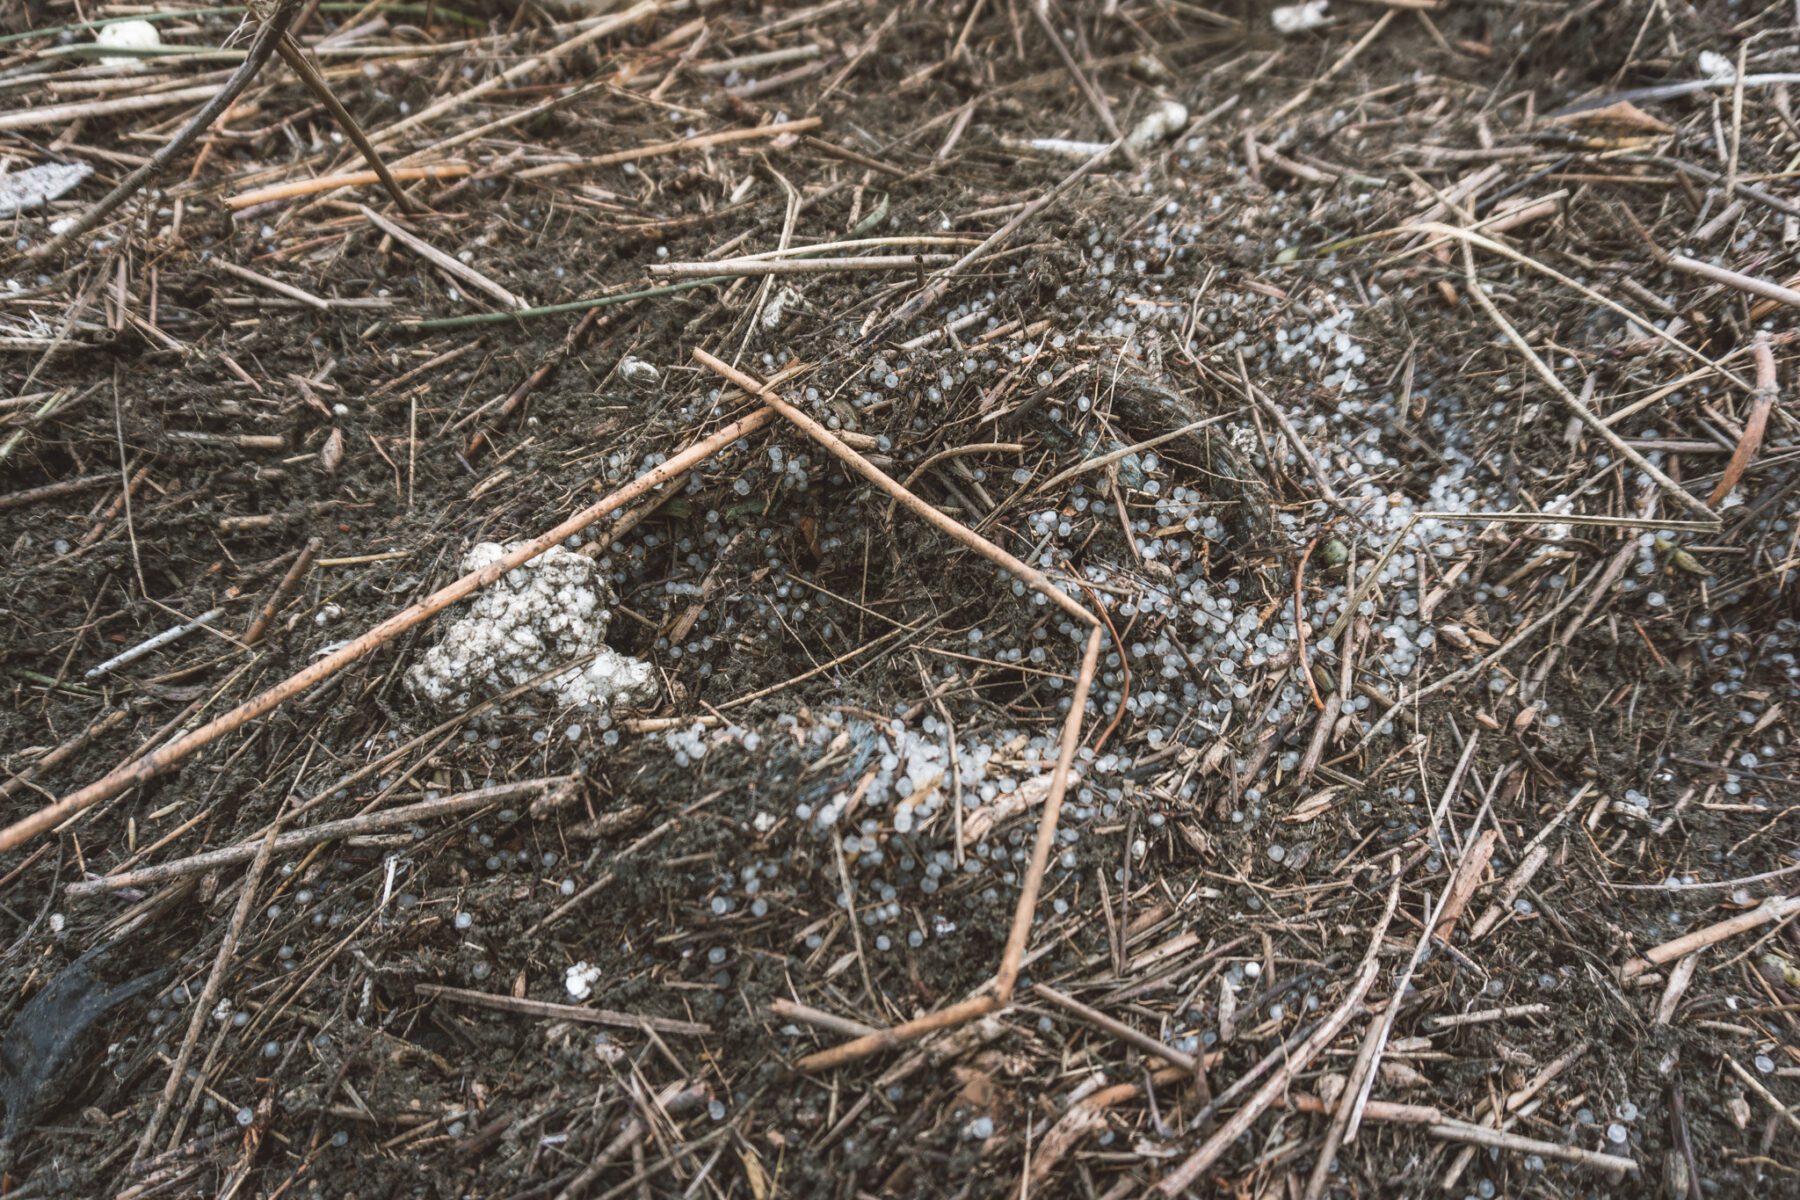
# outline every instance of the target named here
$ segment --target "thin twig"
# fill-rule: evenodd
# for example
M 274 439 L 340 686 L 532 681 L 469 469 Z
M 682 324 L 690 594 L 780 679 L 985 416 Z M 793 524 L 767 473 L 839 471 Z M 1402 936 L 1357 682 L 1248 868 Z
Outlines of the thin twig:
M 1715 522 L 1719 519 L 1709 506 L 1694 496 L 1622 439 L 1564 384 L 1488 297 L 1477 276 L 1471 245 L 1466 241 L 1462 244 L 1466 286 L 1478 304 L 1512 344 L 1520 351 L 1532 369 L 1564 402 L 1578 419 L 1620 455 L 1658 484 L 1670 497 L 1704 519 Z
M 1048 0 L 1029 0 L 1025 6 L 1029 11 L 1091 109 L 1101 122 L 1110 137 L 1123 146 L 1126 156 L 1135 167 L 1140 164 L 1134 149 L 1127 143 L 1114 115 L 1104 96 L 1081 69 L 1049 19 L 1047 11 Z
M 162 1092 L 138 1140 L 132 1161 L 134 1167 L 143 1160 L 152 1145 L 186 1075 L 186 1067 L 223 988 L 226 972 L 244 928 L 257 901 L 257 890 L 273 857 L 281 822 L 279 814 L 270 824 L 255 850 L 255 857 L 241 884 L 237 905 L 226 929 L 201 995 L 195 1003 L 182 1043 L 175 1056 Z
M 1757 374 L 1756 389 L 1752 396 L 1750 413 L 1744 423 L 1744 428 L 1718 483 L 1708 498 L 1708 504 L 1717 505 L 1735 488 L 1759 450 L 1778 394 L 1776 367 L 1768 334 L 1758 333 L 1753 343 L 1753 351 Z
M 452 276 L 498 300 L 512 309 L 521 310 L 529 307 L 526 302 L 498 283 L 364 205 L 358 205 L 359 210 L 368 221 L 413 252 Z
M 265 634 L 280 610 L 292 596 L 306 575 L 323 543 L 321 538 L 315 536 L 308 541 L 244 634 L 242 639 L 245 645 L 255 645 Z
M 1784 1104 L 1759 1080 L 1742 1066 L 1733 1058 L 1727 1055 L 1723 1060 L 1731 1070 L 1779 1116 L 1787 1122 L 1795 1131 L 1800 1131 L 1800 1118 Z
M 684 1082 L 671 1085 L 649 1102 L 641 1102 L 644 1113 L 631 1118 L 614 1138 L 605 1145 L 586 1166 L 571 1179 L 556 1195 L 555 1200 L 575 1200 L 616 1159 L 650 1132 L 649 1113 L 653 1110 L 668 1116 L 685 1115 L 700 1108 L 710 1096 L 710 1089 L 703 1085 L 689 1086 Z
M 461 988 L 419 982 L 414 988 L 422 996 L 535 1017 L 691 1036 L 706 1036 L 712 1032 L 711 1027 L 704 1024 L 574 1005 L 540 1001 Z
M 1036 200 L 1029 204 L 979 245 L 953 264 L 936 273 L 924 289 L 904 304 L 887 320 L 866 335 L 865 340 L 878 342 L 894 329 L 936 303 L 962 271 L 1002 245 L 1016 232 L 1107 160 L 1125 141 L 1119 137 L 1079 166 Z
M 1359 971 L 1338 1007 L 1294 1050 L 1292 1055 L 1203 1145 L 1160 1181 L 1158 1188 L 1165 1196 L 1174 1197 L 1184 1194 L 1255 1122 L 1291 1086 L 1292 1082 L 1362 1009 L 1363 1001 L 1379 974 L 1379 957 L 1387 929 L 1398 905 L 1401 877 L 1395 874 L 1383 914 L 1373 931 Z
M 363 156 L 378 179 L 402 211 L 409 213 L 419 211 L 422 207 L 406 196 L 384 161 L 352 114 L 347 110 L 292 37 L 284 32 L 276 41 L 276 52 L 309 90 L 324 104 L 336 122 Z
M 798 258 L 765 257 L 652 265 L 648 270 L 653 277 L 686 278 L 711 276 L 748 277 L 904 270 L 941 265 L 954 261 L 949 254 L 928 253 L 912 255 L 873 255 L 856 257 Z
M 1163 1044 L 1155 1038 L 1082 1003 L 1042 983 L 1033 985 L 1032 993 L 1136 1048 L 1181 1068 L 1191 1076 L 1199 1064 L 1196 1057 Z
M 274 851 L 280 854 L 343 838 L 365 835 L 448 816 L 458 815 L 549 790 L 578 778 L 574 776 L 555 776 L 505 783 L 404 806 L 291 830 L 278 838 Z M 260 843 L 242 842 L 158 865 L 70 883 L 65 890 L 69 897 L 76 898 L 129 888 L 141 888 L 239 863 L 254 857 Z
M 130 647 L 124 651 L 88 670 L 83 676 L 88 680 L 94 680 L 118 668 L 126 665 L 207 625 L 224 614 L 225 609 L 221 606 L 212 609 L 193 619 L 172 627 Z
M 725 277 L 714 276 L 707 278 L 560 303 L 498 312 L 469 314 L 460 316 L 377 323 L 370 331 L 370 337 L 395 329 L 418 332 L 437 332 L 518 321 L 525 319 L 579 312 L 676 294 L 718 283 L 730 282 Z
M 790 121 L 776 122 L 745 129 L 735 129 L 645 145 L 570 162 L 552 163 L 530 168 L 516 173 L 516 177 L 522 179 L 550 178 L 592 167 L 620 164 L 718 146 L 799 134 L 818 127 L 823 121 L 815 116 Z

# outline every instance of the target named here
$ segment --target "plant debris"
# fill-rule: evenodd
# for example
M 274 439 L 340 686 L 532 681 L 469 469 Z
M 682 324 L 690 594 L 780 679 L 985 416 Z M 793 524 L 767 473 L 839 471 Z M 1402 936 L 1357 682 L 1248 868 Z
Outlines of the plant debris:
M 0 1053 L 12 1187 L 76 1195 L 1138 1195 L 1401 1196 L 1785 1194 L 1799 1137 L 1800 845 L 1792 834 L 1800 667 L 1796 296 L 1791 10 L 1622 4 L 695 4 L 680 0 L 90 9 L 49 0 L 0 14 L 0 207 L 9 222 L 0 275 L 0 685 L 0 980 L 16 1011 Z

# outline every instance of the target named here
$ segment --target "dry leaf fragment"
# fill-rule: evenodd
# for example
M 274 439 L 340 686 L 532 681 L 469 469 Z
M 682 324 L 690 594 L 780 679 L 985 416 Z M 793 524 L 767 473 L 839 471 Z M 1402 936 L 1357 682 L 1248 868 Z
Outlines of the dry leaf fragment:
M 1402 1062 L 1394 1061 L 1384 1061 L 1380 1067 L 1380 1076 L 1385 1084 L 1396 1089 L 1415 1088 L 1429 1086 L 1430 1080 L 1414 1068 Z
M 1499 640 L 1480 628 L 1472 625 L 1464 627 L 1464 631 L 1470 641 L 1488 648 L 1494 648 L 1500 645 Z
M 344 456 L 345 438 L 340 428 L 334 428 L 321 448 L 319 454 L 320 467 L 328 474 L 334 473 L 341 464 Z
M 1714 573 L 1703 564 L 1690 552 L 1683 548 L 1677 548 L 1670 554 L 1670 561 L 1677 568 L 1687 573 L 1705 577 L 1710 576 Z
M 1293 811 L 1281 819 L 1288 823 L 1306 823 L 1314 820 L 1330 809 L 1336 796 L 1345 790 L 1344 785 L 1330 785 L 1303 799 Z
M 1468 902 L 1481 883 L 1497 843 L 1497 831 L 1490 829 L 1485 831 L 1465 853 L 1452 882 L 1435 934 L 1447 941 Z
M 1604 127 L 1654 133 L 1673 133 L 1673 128 L 1630 102 L 1621 100 L 1611 104 L 1551 118 L 1553 123 Z

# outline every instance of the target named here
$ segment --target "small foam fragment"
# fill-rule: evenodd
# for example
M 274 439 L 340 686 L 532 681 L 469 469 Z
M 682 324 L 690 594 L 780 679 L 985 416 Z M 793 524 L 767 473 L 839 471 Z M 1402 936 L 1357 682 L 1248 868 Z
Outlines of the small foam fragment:
M 590 559 L 557 545 L 533 560 L 513 569 L 477 594 L 446 630 L 441 641 L 407 672 L 407 681 L 414 693 L 435 704 L 458 707 L 518 686 L 558 664 L 591 655 L 593 660 L 542 681 L 537 690 L 553 695 L 566 708 L 599 708 L 645 703 L 657 694 L 651 665 L 615 651 L 603 641 L 611 620 L 611 591 Z M 463 569 L 473 572 L 498 561 L 516 547 L 480 542 L 464 558 Z
M 115 22 L 101 27 L 95 37 L 96 44 L 103 47 L 127 50 L 148 50 L 158 48 L 162 43 L 156 26 L 148 21 L 132 20 Z M 136 55 L 104 55 L 99 60 L 102 65 L 137 70 L 145 69 L 147 65 L 144 59 Z
M 1308 0 L 1308 2 L 1277 7 L 1270 12 L 1271 24 L 1278 33 L 1289 36 L 1318 29 L 1328 22 L 1328 0 Z
M 599 968 L 585 961 L 581 961 L 569 966 L 565 973 L 565 990 L 573 1001 L 580 1003 L 592 997 L 594 984 L 598 982 L 601 972 Z

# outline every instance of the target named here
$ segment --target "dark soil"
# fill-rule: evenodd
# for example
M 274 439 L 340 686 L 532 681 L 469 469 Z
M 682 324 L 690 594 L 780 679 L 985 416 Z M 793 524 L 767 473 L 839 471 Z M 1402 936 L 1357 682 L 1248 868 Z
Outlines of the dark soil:
M 8 1196 L 1128 1196 L 1165 1182 L 1255 1090 L 1216 1097 L 1343 1005 L 1366 954 L 1381 970 L 1354 1017 L 1193 1183 L 1194 1194 L 1304 1195 L 1336 1095 L 1424 940 L 1369 1095 L 1531 1140 L 1495 1150 L 1372 1112 L 1323 1181 L 1328 1196 L 1800 1195 L 1800 948 L 1789 913 L 1628 978 L 1639 955 L 1796 893 L 1796 485 L 1792 307 L 1668 264 L 1673 253 L 1795 288 L 1789 85 L 1727 86 L 1564 121 L 1564 106 L 1700 76 L 1703 49 L 1762 75 L 1796 69 L 1791 11 L 1655 3 L 1334 7 L 1326 28 L 1283 38 L 1260 5 L 1062 5 L 1049 19 L 1124 131 L 1173 98 L 1193 126 L 1092 171 L 909 323 L 887 324 L 933 269 L 756 276 L 605 307 L 446 328 L 417 323 L 496 312 L 492 299 L 367 224 L 363 203 L 540 307 L 666 284 L 650 267 L 843 239 L 964 236 L 964 245 L 841 250 L 962 255 L 1080 164 L 1030 139 L 1112 140 L 1026 6 L 677 4 L 382 144 L 390 161 L 559 96 L 564 106 L 427 156 L 475 171 L 406 185 L 433 212 L 409 219 L 375 186 L 231 212 L 227 196 L 363 166 L 301 83 L 273 67 L 158 189 L 53 262 L 23 258 L 183 124 L 192 104 L 0 129 L 0 160 L 95 166 L 71 196 L 10 218 L 0 289 L 0 812 L 10 824 L 249 699 L 457 577 L 469 545 L 529 539 L 755 406 L 690 359 L 701 347 L 781 387 L 920 496 L 1105 607 L 1112 626 L 1017 999 L 993 1018 L 825 1073 L 796 1064 L 844 1037 L 815 1014 L 882 1029 L 977 994 L 1000 962 L 1036 814 L 963 847 L 950 819 L 966 773 L 906 785 L 956 798 L 910 833 L 873 798 L 830 827 L 816 814 L 901 774 L 882 757 L 900 736 L 994 751 L 988 781 L 1046 776 L 1081 653 L 1062 616 L 778 422 L 700 466 L 614 539 L 603 521 L 576 540 L 618 592 L 611 643 L 656 665 L 663 698 L 645 712 L 566 712 L 535 691 L 461 714 L 428 707 L 403 677 L 446 620 L 425 623 L 169 770 L 0 855 L 0 1095 L 15 1107 Z M 345 107 L 374 131 L 575 37 L 556 12 L 506 4 L 390 8 L 322 60 Z M 1571 414 L 1471 295 L 1460 244 L 1393 232 L 1421 218 L 1471 226 L 1657 323 L 1681 350 L 1512 257 L 1475 252 L 1483 291 L 1568 388 L 1604 417 L 1690 378 L 1613 429 L 1698 500 L 1733 482 L 1710 528 Z M 67 889 L 286 831 L 504 784 L 572 776 L 487 806 L 153 881 Z M 126 94 L 52 33 L 0 43 L 0 84 L 13 110 Z M 1328 637 L 1363 569 L 1397 536 L 1367 497 L 1395 510 L 1549 513 L 1513 523 L 1460 518 Z M 1231 596 L 1268 633 L 1319 601 L 1302 645 L 1240 646 L 1228 672 L 1186 589 Z M 815 129 L 529 178 L 532 167 L 813 115 Z M 1205 1066 L 1203 1079 L 1150 1079 L 1165 1062 L 1031 990 L 1041 982 Z M 1425 930 L 1486 831 L 1493 853 L 1447 942 Z M 579 962 L 599 971 L 587 1007 L 683 1024 L 662 1030 L 515 1003 L 575 1004 L 564 977 Z M 1289 369 L 1279 347 L 1343 313 L 1361 361 L 1345 386 L 1327 333 Z M 0 34 L 39 31 L 97 16 L 56 0 L 0 13 Z M 312 538 L 319 555 L 256 646 L 242 637 Z M 1779 385 L 1760 448 L 1734 457 L 1753 421 L 1759 336 Z M 164 20 L 164 43 L 217 48 L 235 16 Z M 221 606 L 208 626 L 93 679 L 110 656 Z M 140 89 L 211 78 L 231 63 L 156 59 Z M 1042 490 L 1064 470 L 1211 417 L 1215 423 Z M 818 56 L 715 73 L 706 64 L 808 45 Z M 310 47 L 356 15 L 326 3 L 299 28 Z M 214 971 L 216 994 L 174 1088 L 169 1075 Z M 1629 1159 L 1626 1173 L 1538 1153 L 1544 1143 Z M 54 988 L 74 995 L 63 1037 L 38 1036 Z M 908 349 L 976 300 L 981 321 Z M 1330 494 L 1270 414 L 1297 424 Z M 1326 699 L 1344 719 L 1307 761 Z M 1550 824 L 1531 882 L 1504 890 Z M 626 379 L 627 355 L 657 367 L 654 385 Z M 1509 227 L 1508 204 L 1543 202 L 1543 215 Z M 1177 489 L 1195 521 L 1163 524 Z

